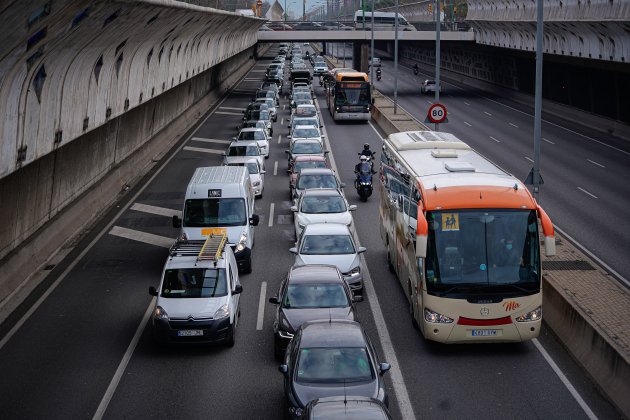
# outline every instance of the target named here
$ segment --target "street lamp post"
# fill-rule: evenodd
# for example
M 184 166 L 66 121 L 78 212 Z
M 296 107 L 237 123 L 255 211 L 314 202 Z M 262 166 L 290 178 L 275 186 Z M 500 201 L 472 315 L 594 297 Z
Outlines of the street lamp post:
M 397 112 L 397 98 L 398 76 L 398 19 L 399 21 L 398 14 L 398 8 L 399 4 L 398 0 L 395 0 L 395 34 L 394 57 L 394 114 L 398 113 Z

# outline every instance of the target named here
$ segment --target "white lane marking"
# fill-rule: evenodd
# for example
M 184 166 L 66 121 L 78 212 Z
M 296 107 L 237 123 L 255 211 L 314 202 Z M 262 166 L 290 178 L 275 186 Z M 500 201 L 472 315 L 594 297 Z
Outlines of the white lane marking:
M 277 174 L 278 165 L 278 161 L 275 161 L 274 166 L 273 175 L 276 176 Z
M 627 155 L 630 155 L 630 151 L 626 151 L 592 138 L 588 136 L 551 122 L 544 119 L 541 119 L 542 122 L 567 131 L 571 133 L 579 136 L 586 139 L 600 144 L 604 146 L 618 151 Z M 523 111 L 514 108 L 508 105 L 504 104 L 500 102 L 484 96 L 479 95 L 481 98 L 485 99 L 502 106 L 533 118 L 533 115 Z
M 137 328 L 133 337 L 105 393 L 93 417 L 93 420 L 101 420 L 111 400 L 133 354 L 145 327 L 153 311 L 154 306 L 157 298 L 153 297 L 140 323 Z
M 241 113 L 232 112 L 224 111 L 216 111 L 215 114 L 228 115 L 239 116 L 243 116 L 243 114 Z
M 259 82 L 260 80 L 261 79 L 253 78 L 250 78 L 242 80 L 248 82 L 254 81 L 255 82 Z
M 623 283 L 625 284 L 625 286 L 630 288 L 630 281 L 624 277 L 610 266 L 598 257 L 591 251 L 571 236 L 566 232 L 554 224 L 554 229 L 558 231 L 560 234 L 566 238 L 574 245 L 589 256 L 610 273 L 612 274 Z
M 512 127 L 518 128 L 518 126 L 517 125 L 510 122 L 509 121 L 509 125 L 514 126 Z
M 562 382 L 573 397 L 583 410 L 589 419 L 593 420 L 597 420 L 597 416 L 593 412 L 574 387 L 568 379 L 562 372 L 555 362 L 548 353 L 543 347 L 536 337 L 532 341 L 535 346 Z
M 258 73 L 262 72 L 266 72 L 266 70 L 251 70 L 251 72 L 258 72 Z
M 286 108 L 286 104 L 283 104 L 283 112 Z
M 281 144 L 282 135 L 278 135 L 278 142 L 276 143 Z
M 232 107 L 222 106 L 218 108 L 220 109 L 233 110 L 238 111 L 242 111 L 243 109 L 244 108 Z
M 470 127 L 472 127 L 472 124 L 468 123 L 467 121 L 463 121 L 464 123 L 465 124 Z
M 135 241 L 157 246 L 168 248 L 174 243 L 175 239 L 140 231 L 135 230 L 118 226 L 114 226 L 110 231 L 109 234 L 120 237 Z
M 470 103 L 464 101 L 464 104 L 468 106 L 470 106 Z
M 580 187 L 577 187 L 577 189 L 592 197 L 593 198 L 597 199 L 598 197 L 584 189 Z
M 526 156 L 525 155 L 525 159 L 533 163 L 534 163 L 534 160 Z
M 281 125 L 284 125 L 284 118 L 281 118 Z
M 213 139 L 197 137 L 192 137 L 189 141 L 194 141 L 208 143 L 228 144 L 232 142 L 229 140 Z
M 267 282 L 263 281 L 261 284 L 261 288 L 260 293 L 258 310 L 257 319 L 256 330 L 262 330 L 263 328 L 264 315 L 265 303 L 266 296 Z
M 549 140 L 543 137 L 542 140 L 553 145 L 554 144 L 556 143 L 554 142 Z
M 273 203 L 270 204 L 270 209 L 268 222 L 268 226 L 271 227 L 273 226 L 274 214 L 274 212 L 275 204 Z
M 500 140 L 497 139 L 492 136 L 489 136 L 490 138 L 491 139 L 498 143 L 500 143 Z
M 426 102 L 428 105 L 432 105 L 434 103 L 432 101 L 426 100 Z
M 160 207 L 138 203 L 134 203 L 130 209 L 142 212 L 147 213 L 169 217 L 177 216 L 181 216 L 181 211 L 168 208 Z
M 183 150 L 199 152 L 207 153 L 212 154 L 223 154 L 226 152 L 223 150 L 210 149 L 204 148 L 200 148 L 187 146 L 183 148 Z
M 377 330 L 380 342 L 383 349 L 383 353 L 387 355 L 388 361 L 391 367 L 390 373 L 390 377 L 397 399 L 400 412 L 403 420 L 411 420 L 416 419 L 410 400 L 408 391 L 402 375 L 401 365 L 398 361 L 390 335 L 386 325 L 377 294 L 373 288 L 372 282 L 368 267 L 364 255 L 366 254 L 361 254 L 361 258 L 364 269 L 364 285 Z M 325 136 L 324 141 L 326 149 L 332 151 L 328 155 L 331 166 L 335 173 L 339 173 L 325 127 L 322 127 L 322 132 Z M 321 116 L 321 110 L 317 99 L 315 99 L 315 104 Z M 354 235 L 357 241 L 357 246 L 359 246 L 358 236 Z M 370 123 L 370 125 L 380 137 L 378 132 Z
M 484 111 L 485 114 L 489 116 L 492 116 L 492 114 L 486 111 Z
M 587 159 L 587 161 L 593 164 L 602 168 L 606 168 L 607 167 L 599 163 L 589 159 Z

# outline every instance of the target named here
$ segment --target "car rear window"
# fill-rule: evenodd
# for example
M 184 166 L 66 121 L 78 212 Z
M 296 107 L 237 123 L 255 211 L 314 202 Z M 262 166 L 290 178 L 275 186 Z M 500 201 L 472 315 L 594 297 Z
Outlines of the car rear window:
M 297 368 L 297 381 L 305 383 L 347 383 L 369 381 L 374 378 L 366 349 L 361 347 L 342 347 L 340 348 L 304 348 L 300 350 Z
M 355 248 L 349 235 L 306 235 L 302 243 L 301 254 L 308 255 L 332 255 L 355 254 Z
M 283 307 L 292 309 L 305 308 L 341 308 L 350 306 L 350 303 L 343 287 L 341 284 L 295 284 L 288 287 L 283 300 Z
M 338 213 L 344 212 L 347 210 L 343 198 L 335 195 L 336 196 L 309 196 L 302 199 L 301 212 L 311 214 Z

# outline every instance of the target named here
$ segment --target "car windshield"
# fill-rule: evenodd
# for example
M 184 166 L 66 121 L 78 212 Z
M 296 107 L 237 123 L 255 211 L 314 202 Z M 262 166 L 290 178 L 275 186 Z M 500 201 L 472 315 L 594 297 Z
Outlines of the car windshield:
M 183 224 L 184 227 L 216 227 L 239 226 L 245 225 L 247 221 L 244 198 L 206 198 L 204 199 L 189 199 L 185 201 Z
M 267 110 L 268 108 L 268 106 L 264 103 L 256 102 L 258 103 L 256 103 L 249 105 L 248 110 L 249 111 Z
M 297 127 L 298 126 L 312 126 L 317 127 L 319 124 L 316 118 L 310 117 L 308 118 L 296 118 L 294 119 L 292 124 L 293 128 Z
M 165 271 L 163 284 L 161 293 L 161 297 L 168 298 L 197 298 L 220 297 L 227 295 L 227 284 L 226 280 L 225 269 L 183 268 L 178 269 L 168 269 Z
M 366 349 L 362 347 L 343 347 L 341 348 L 302 348 L 299 354 L 299 358 L 297 362 L 297 382 L 302 383 L 348 383 L 369 381 L 373 379 L 374 375 Z
M 301 116 L 313 116 L 317 115 L 317 112 L 314 106 L 306 106 L 304 107 L 297 107 L 295 111 L 295 114 Z
M 262 110 L 258 111 L 254 110 L 250 111 L 248 120 L 249 119 L 254 120 L 268 120 L 270 119 L 268 110 Z
M 293 99 L 296 100 L 300 99 L 301 100 L 312 100 L 312 98 L 309 92 L 295 92 L 293 95 Z
M 241 131 L 239 134 L 238 140 L 265 140 L 265 135 L 263 131 L 261 130 L 257 130 L 253 131 Z
M 351 306 L 342 284 L 293 284 L 288 287 L 281 305 L 285 308 L 293 309 L 314 308 L 341 308 Z
M 309 235 L 304 236 L 300 253 L 304 255 L 332 255 L 355 254 L 355 249 L 351 237 L 348 235 Z
M 316 128 L 296 128 L 293 133 L 291 137 L 298 138 L 306 138 L 319 137 L 320 135 L 319 130 Z
M 250 162 L 246 163 L 231 163 L 227 166 L 242 166 L 246 167 L 250 175 L 251 174 L 258 174 L 259 172 L 259 168 L 257 163 L 253 162 Z
M 326 168 L 326 165 L 324 161 L 297 161 L 299 162 L 295 162 L 294 169 L 294 171 L 299 173 L 302 169 L 307 168 Z
M 310 214 L 333 213 L 338 213 L 345 212 L 347 209 L 344 201 L 342 197 L 337 195 L 333 195 L 329 196 L 305 196 L 302 201 L 301 212 Z
M 338 187 L 335 176 L 331 174 L 329 175 L 323 174 L 301 174 L 298 180 L 297 185 L 298 189 L 328 188 L 336 188 Z
M 250 145 L 246 146 L 229 146 L 227 156 L 260 156 L 259 150 L 257 146 Z
M 540 262 L 537 219 L 535 210 L 483 210 L 432 211 L 427 213 L 429 229 L 426 268 L 427 288 L 429 293 L 440 295 L 476 293 L 508 292 L 524 295 L 540 292 Z
M 322 145 L 318 142 L 297 142 L 293 144 L 292 153 L 295 154 L 322 154 Z

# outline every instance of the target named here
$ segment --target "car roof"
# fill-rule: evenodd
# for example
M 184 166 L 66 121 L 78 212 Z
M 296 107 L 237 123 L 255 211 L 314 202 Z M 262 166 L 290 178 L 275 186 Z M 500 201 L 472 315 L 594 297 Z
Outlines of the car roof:
M 292 142 L 293 146 L 294 145 L 298 143 L 302 144 L 305 143 L 312 143 L 321 144 L 320 140 L 312 138 L 300 138 Z
M 260 127 L 245 127 L 247 128 L 242 128 L 239 133 L 242 132 L 255 132 L 260 131 L 265 132 L 265 129 Z
M 232 164 L 237 164 L 252 163 L 256 164 L 260 167 L 259 161 L 254 157 L 250 156 L 232 156 L 230 160 L 229 164 L 225 166 L 236 166 Z
M 366 347 L 366 340 L 361 325 L 355 321 L 343 320 L 318 320 L 307 322 L 301 325 L 302 333 L 300 347 L 336 347 Z
M 313 128 L 318 130 L 318 127 L 314 125 L 310 124 L 308 125 L 296 125 L 294 128 L 294 130 L 301 129 Z M 316 118 L 314 117 L 308 117 L 311 118 Z
M 297 106 L 299 107 L 297 108 L 303 107 L 307 107 L 312 108 L 316 110 L 315 106 L 312 104 L 301 104 Z
M 254 146 L 258 147 L 258 144 L 256 140 L 249 140 L 245 141 L 241 140 L 241 141 L 232 141 L 228 147 L 235 147 L 250 146 Z
M 303 156 L 298 156 L 296 157 L 294 162 L 313 161 L 321 161 L 325 162 L 326 161 L 324 157 L 319 155 L 301 155 Z
M 340 283 L 344 281 L 337 267 L 333 265 L 315 264 L 295 266 L 290 269 L 288 277 L 289 283 L 293 284 L 298 283 Z
M 374 398 L 348 395 L 348 396 L 325 397 L 313 400 L 309 404 L 313 413 L 316 413 L 318 419 L 322 414 L 324 418 L 358 418 L 388 420 L 391 416 L 384 405 L 378 400 Z
M 299 173 L 302 175 L 334 175 L 334 173 L 332 169 L 328 168 L 305 168 Z
M 303 197 L 312 196 L 322 196 L 326 197 L 331 196 L 336 196 L 338 197 L 343 195 L 336 189 L 331 188 L 327 188 L 325 189 L 308 189 L 303 192 L 301 196 L 303 199 Z M 302 172 L 304 171 L 303 169 Z
M 350 232 L 348 228 L 345 224 L 337 223 L 312 223 L 307 225 L 304 230 L 303 235 L 342 235 L 350 235 Z

